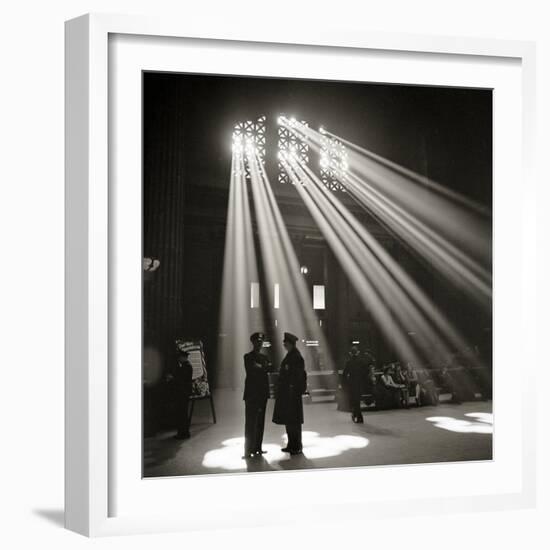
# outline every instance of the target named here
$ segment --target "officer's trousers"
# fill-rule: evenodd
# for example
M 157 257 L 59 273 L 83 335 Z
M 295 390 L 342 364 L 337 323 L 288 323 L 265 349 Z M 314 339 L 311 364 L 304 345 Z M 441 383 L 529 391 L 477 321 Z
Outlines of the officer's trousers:
M 286 430 L 288 439 L 288 449 L 292 451 L 302 451 L 302 427 L 301 423 L 294 423 L 285 425 Z
M 266 408 L 267 400 L 245 400 L 245 455 L 256 452 L 261 450 L 262 446 L 264 430 Z

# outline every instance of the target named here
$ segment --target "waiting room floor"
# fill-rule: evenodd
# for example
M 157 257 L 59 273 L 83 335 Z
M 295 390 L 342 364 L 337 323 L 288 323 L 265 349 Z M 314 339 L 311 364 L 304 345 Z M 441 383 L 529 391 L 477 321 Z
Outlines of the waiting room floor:
M 244 405 L 241 391 L 219 390 L 214 395 L 218 423 L 212 424 L 208 400 L 197 402 L 191 428 L 191 439 L 183 441 L 174 440 L 174 430 L 144 439 L 144 477 L 150 477 L 304 469 L 481 460 L 490 460 L 492 456 L 492 403 L 485 401 L 468 402 L 460 405 L 445 403 L 435 407 L 412 407 L 408 410 L 364 411 L 364 424 L 353 424 L 349 413 L 338 412 L 335 402 L 304 404 L 305 422 L 303 426 L 304 455 L 289 456 L 279 450 L 284 444 L 284 427 L 271 423 L 273 400 L 268 401 L 263 448 L 269 452 L 262 458 L 243 460 Z

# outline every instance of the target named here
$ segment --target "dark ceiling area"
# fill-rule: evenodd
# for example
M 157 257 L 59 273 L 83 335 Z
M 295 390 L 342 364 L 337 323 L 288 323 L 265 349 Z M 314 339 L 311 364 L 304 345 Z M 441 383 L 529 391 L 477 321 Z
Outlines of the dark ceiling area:
M 282 113 L 307 121 L 314 128 L 321 126 L 375 153 L 383 156 L 489 207 L 492 202 L 492 90 L 344 82 L 162 73 L 143 73 L 145 122 L 165 105 L 171 109 L 177 103 L 177 112 L 186 144 L 185 172 L 187 180 L 228 185 L 231 159 L 231 138 L 233 126 L 239 121 L 255 119 L 263 114 L 267 117 L 267 164 L 275 165 L 277 116 Z M 162 140 L 164 136 L 156 134 L 154 138 Z

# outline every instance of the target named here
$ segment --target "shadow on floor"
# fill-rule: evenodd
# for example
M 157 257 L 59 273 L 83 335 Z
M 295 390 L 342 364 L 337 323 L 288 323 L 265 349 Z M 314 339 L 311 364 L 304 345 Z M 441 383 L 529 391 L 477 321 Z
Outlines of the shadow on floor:
M 391 436 L 396 435 L 394 431 L 389 429 L 381 428 L 371 425 L 367 421 L 362 424 L 355 425 L 357 432 L 364 433 L 372 435 L 384 435 Z
M 314 467 L 314 462 L 306 457 L 303 453 L 298 455 L 289 455 L 288 459 L 277 461 L 277 465 L 283 470 L 306 469 Z
M 37 509 L 32 511 L 35 515 L 41 518 L 58 527 L 64 527 L 64 510 L 60 509 Z
M 247 472 L 254 472 L 273 471 L 276 469 L 269 465 L 269 462 L 262 457 L 256 457 L 258 458 L 248 459 L 246 461 Z
M 175 457 L 184 443 L 184 441 L 175 439 L 173 436 L 161 442 L 156 440 L 153 445 L 144 452 L 144 466 L 146 467 L 159 466 Z
M 190 445 L 195 437 L 199 434 L 213 427 L 213 423 L 203 423 L 191 426 L 191 438 L 187 440 L 179 440 L 174 437 L 176 432 L 173 430 L 156 437 L 147 438 L 147 448 L 144 452 L 144 468 L 160 466 L 176 457 L 181 448 L 185 445 Z

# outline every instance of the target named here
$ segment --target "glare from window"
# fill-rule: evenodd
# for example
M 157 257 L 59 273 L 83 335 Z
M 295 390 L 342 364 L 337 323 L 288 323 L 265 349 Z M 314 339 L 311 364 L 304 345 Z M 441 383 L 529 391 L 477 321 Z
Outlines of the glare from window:
M 275 283 L 274 286 L 274 307 L 275 309 L 279 309 L 280 291 L 280 285 L 277 283 Z
M 316 310 L 321 310 L 325 309 L 325 285 L 313 285 L 313 308 Z
M 251 282 L 250 287 L 250 306 L 252 309 L 255 308 L 259 308 L 260 296 L 260 292 L 259 283 L 257 282 Z

